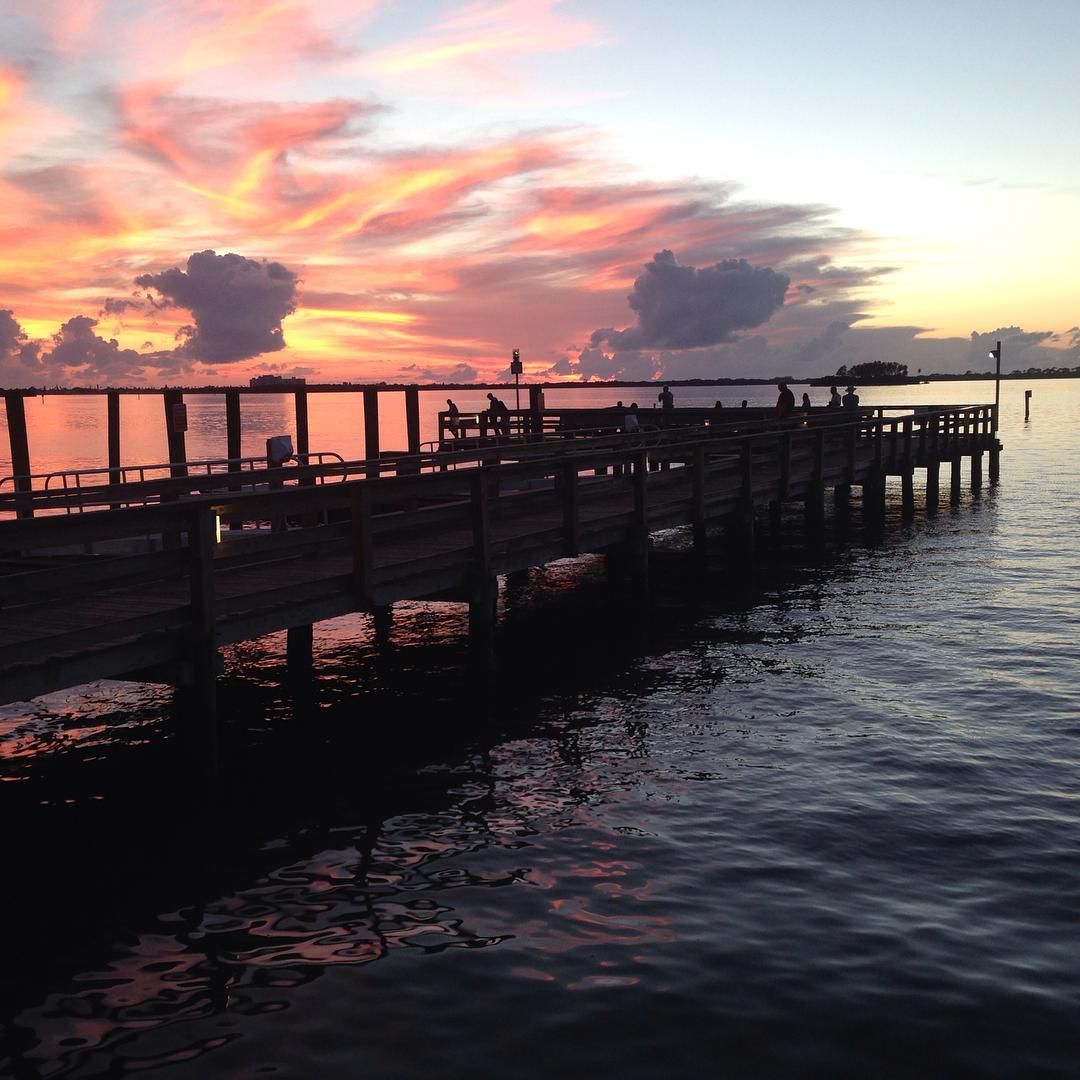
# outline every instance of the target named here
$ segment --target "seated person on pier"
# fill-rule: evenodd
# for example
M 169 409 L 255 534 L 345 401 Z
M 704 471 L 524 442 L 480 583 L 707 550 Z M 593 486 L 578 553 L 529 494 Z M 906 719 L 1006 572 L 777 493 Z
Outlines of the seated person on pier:
M 849 385 L 845 394 L 842 400 L 842 406 L 846 409 L 854 409 L 858 408 L 860 399 L 858 394 L 855 391 L 855 385 Z
M 842 400 L 836 385 L 832 385 L 830 388 L 830 398 L 826 408 L 834 409 L 840 408 L 842 404 Z
M 639 420 L 637 414 L 637 402 L 632 402 L 629 408 L 631 410 L 626 413 L 623 420 L 623 430 L 626 432 L 635 432 L 640 430 Z
M 808 392 L 804 392 L 802 396 L 802 409 L 808 413 L 812 410 L 812 404 Z

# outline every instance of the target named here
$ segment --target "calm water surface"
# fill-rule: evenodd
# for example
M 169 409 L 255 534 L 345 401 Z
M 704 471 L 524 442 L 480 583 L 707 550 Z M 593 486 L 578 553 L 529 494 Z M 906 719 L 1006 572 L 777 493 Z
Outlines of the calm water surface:
M 0 710 L 0 793 L 5 813 L 0 1070 L 17 1077 L 216 1077 L 883 1076 L 1073 1076 L 1080 1072 L 1080 735 L 1077 618 L 1080 607 L 1080 498 L 1077 493 L 1079 381 L 1035 382 L 1032 422 L 1023 424 L 1023 383 L 1003 385 L 1002 482 L 903 525 L 895 491 L 885 540 L 868 544 L 858 522 L 832 518 L 826 551 L 809 556 L 799 541 L 799 517 L 765 555 L 755 583 L 724 569 L 692 578 L 677 534 L 664 538 L 650 596 L 628 603 L 608 590 L 599 558 L 560 563 L 503 586 L 497 671 L 470 661 L 462 607 L 397 604 L 388 632 L 357 615 L 317 627 L 315 685 L 288 683 L 280 635 L 228 651 L 222 689 L 227 770 L 219 791 L 208 791 L 177 767 L 170 689 L 108 682 Z M 863 400 L 992 400 L 984 382 L 867 393 Z

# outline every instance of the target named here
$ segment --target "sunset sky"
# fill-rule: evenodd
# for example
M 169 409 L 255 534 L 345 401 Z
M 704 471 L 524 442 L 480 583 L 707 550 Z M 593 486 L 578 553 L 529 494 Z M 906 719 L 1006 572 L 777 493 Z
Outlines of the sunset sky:
M 1080 364 L 1080 80 L 1076 60 L 1080 7 L 1076 0 L 910 0 L 906 3 L 563 0 L 439 3 L 422 0 L 4 0 L 0 56 L 0 385 L 242 382 L 257 373 L 303 374 L 311 381 L 465 381 L 505 377 L 512 347 L 520 347 L 528 379 L 820 375 L 860 360 L 898 360 L 925 371 L 985 370 L 994 340 L 1005 342 L 1004 369 Z

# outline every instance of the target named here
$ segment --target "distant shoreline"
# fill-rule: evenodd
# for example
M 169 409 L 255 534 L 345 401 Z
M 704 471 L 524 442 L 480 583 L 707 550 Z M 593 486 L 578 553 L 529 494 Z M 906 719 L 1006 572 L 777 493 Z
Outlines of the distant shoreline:
M 257 388 L 245 385 L 195 385 L 171 384 L 140 386 L 0 387 L 1 394 L 15 393 L 26 396 L 160 393 L 165 390 L 177 390 L 194 394 L 219 394 L 237 389 L 245 394 L 283 394 L 304 390 L 314 392 L 354 392 L 370 389 L 385 391 L 402 391 L 413 388 L 429 391 L 476 391 L 494 389 L 515 389 L 515 382 L 433 383 L 394 383 L 393 382 L 284 383 Z M 653 387 L 663 385 L 674 387 L 772 386 L 782 381 L 794 385 L 826 386 L 848 382 L 848 377 L 831 375 L 802 378 L 787 376 L 704 379 L 559 381 L 523 381 L 519 387 L 540 386 L 547 390 L 592 388 Z M 855 380 L 859 387 L 918 385 L 939 382 L 994 381 L 996 376 L 993 372 L 959 374 L 939 373 L 895 379 Z M 1080 379 L 1080 368 L 1066 371 L 1034 371 L 1001 373 L 1001 381 L 1063 379 Z

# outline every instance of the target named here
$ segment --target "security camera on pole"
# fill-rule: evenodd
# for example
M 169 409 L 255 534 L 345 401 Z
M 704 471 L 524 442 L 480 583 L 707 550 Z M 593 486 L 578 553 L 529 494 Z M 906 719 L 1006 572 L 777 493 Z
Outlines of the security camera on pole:
M 520 358 L 520 351 L 517 347 L 512 350 L 512 360 L 510 370 L 515 378 L 515 409 L 520 412 L 520 394 L 519 381 L 523 368 Z

